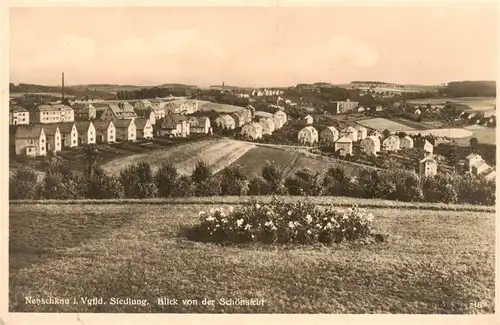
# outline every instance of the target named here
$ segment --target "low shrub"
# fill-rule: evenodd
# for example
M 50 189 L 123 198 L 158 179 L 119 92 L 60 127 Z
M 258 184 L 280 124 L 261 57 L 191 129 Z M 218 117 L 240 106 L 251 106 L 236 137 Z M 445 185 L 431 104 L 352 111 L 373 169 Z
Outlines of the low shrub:
M 309 202 L 298 201 L 286 203 L 274 197 L 271 202 L 267 204 L 253 200 L 250 204 L 236 210 L 231 207 L 227 210 L 218 208 L 200 212 L 200 223 L 192 232 L 195 236 L 194 240 L 221 243 L 242 243 L 259 242 L 269 244 L 311 244 L 320 243 L 325 244 L 340 243 L 346 241 L 360 240 L 367 241 L 376 240 L 380 241 L 381 235 L 375 236 L 372 230 L 373 215 L 364 209 L 354 207 L 343 210 L 337 210 L 332 206 L 322 208 Z

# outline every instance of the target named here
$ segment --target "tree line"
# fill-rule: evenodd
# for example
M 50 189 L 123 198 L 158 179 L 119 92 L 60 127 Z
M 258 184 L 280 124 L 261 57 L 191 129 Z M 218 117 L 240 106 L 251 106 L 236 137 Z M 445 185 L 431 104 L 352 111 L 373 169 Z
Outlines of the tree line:
M 19 169 L 9 177 L 9 191 L 10 199 L 95 199 L 193 197 L 259 195 L 326 196 L 339 196 L 425 202 L 464 203 L 486 205 L 495 205 L 495 181 L 478 178 L 469 175 L 447 174 L 439 174 L 434 177 L 423 178 L 414 172 L 405 170 L 377 171 L 362 170 L 358 176 L 347 175 L 342 168 L 337 167 L 329 169 L 323 174 L 304 168 L 289 176 L 285 176 L 282 170 L 269 162 L 262 168 L 261 173 L 248 177 L 240 165 L 231 165 L 214 174 L 205 162 L 199 161 L 191 174 L 185 175 L 179 173 L 173 164 L 165 161 L 154 174 L 148 162 L 141 162 L 127 166 L 116 176 L 106 174 L 98 162 L 96 153 L 89 149 L 86 155 L 85 169 L 81 172 L 68 170 L 67 167 L 49 164 L 45 168 L 46 176 L 40 181 L 34 171 L 26 168 Z

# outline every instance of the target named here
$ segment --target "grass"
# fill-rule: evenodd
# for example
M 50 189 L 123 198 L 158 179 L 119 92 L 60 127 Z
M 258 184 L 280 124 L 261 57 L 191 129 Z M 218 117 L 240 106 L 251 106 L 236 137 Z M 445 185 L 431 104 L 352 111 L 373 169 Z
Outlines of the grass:
M 83 205 L 47 205 L 10 205 L 9 310 L 13 312 L 151 312 L 174 313 L 455 313 L 494 313 L 494 213 L 388 209 L 374 209 L 376 231 L 388 235 L 386 242 L 366 246 L 341 244 L 332 247 L 316 246 L 269 246 L 261 245 L 221 246 L 188 241 L 183 234 L 185 229 L 196 224 L 198 210 L 211 208 L 201 205 Z M 146 299 L 150 302 L 147 306 L 85 305 L 25 305 L 25 296 L 70 298 L 77 297 L 102 297 L 107 302 L 112 296 Z M 260 298 L 265 300 L 264 306 L 205 306 L 200 303 L 205 298 L 217 300 L 221 298 Z M 181 304 L 160 307 L 156 302 L 159 297 L 199 300 L 200 304 L 188 306 Z M 487 302 L 484 308 L 468 309 L 469 302 Z
M 285 177 L 292 175 L 297 171 L 305 167 L 318 172 L 323 173 L 332 167 L 342 167 L 347 175 L 358 175 L 361 170 L 372 167 L 360 165 L 317 155 L 308 154 L 300 151 L 282 148 L 258 146 L 251 149 L 233 163 L 242 166 L 246 175 L 250 177 L 255 173 L 260 175 L 263 167 L 269 162 L 273 165 L 282 169 L 284 173 Z
M 479 143 L 496 144 L 496 128 L 492 128 L 480 126 L 476 126 L 473 128 L 466 127 L 466 129 L 468 129 L 473 133 L 472 136 L 458 139 L 456 139 L 456 143 L 460 145 L 467 146 L 471 145 L 470 144 L 470 140 L 472 137 L 476 137 L 478 139 Z
M 154 172 L 162 163 L 167 161 L 173 163 L 179 173 L 191 173 L 199 160 L 204 160 L 212 169 L 215 172 L 225 167 L 242 156 L 255 145 L 243 142 L 227 140 L 205 140 L 181 145 L 170 148 L 167 150 L 158 150 L 130 155 L 112 160 L 102 166 L 108 173 L 117 174 L 129 164 L 136 163 L 142 161 L 148 161 L 152 167 Z
M 130 204 L 163 205 L 167 204 L 172 205 L 182 205 L 186 204 L 197 205 L 230 204 L 242 205 L 251 203 L 251 198 L 257 199 L 261 202 L 270 202 L 273 198 L 269 196 L 214 196 L 212 197 L 167 198 L 137 199 L 107 199 L 103 200 L 99 199 L 71 200 L 11 200 L 10 203 L 14 205 L 39 204 L 68 204 L 76 205 L 96 203 L 97 204 Z M 438 203 L 416 202 L 408 202 L 389 200 L 356 198 L 340 196 L 333 197 L 325 196 L 319 196 L 315 197 L 307 197 L 307 200 L 318 205 L 333 205 L 341 207 L 356 205 L 359 207 L 372 208 L 420 209 L 427 210 L 448 211 L 495 212 L 495 207 L 466 204 L 452 204 Z M 305 199 L 304 197 L 294 196 L 276 196 L 285 202 L 294 202 Z
M 414 130 L 414 128 L 404 124 L 389 120 L 390 119 L 380 118 L 369 118 L 371 119 L 366 119 L 358 121 L 357 123 L 366 127 L 373 129 L 375 129 L 381 132 L 387 129 L 387 130 L 396 132 L 397 131 L 405 131 Z

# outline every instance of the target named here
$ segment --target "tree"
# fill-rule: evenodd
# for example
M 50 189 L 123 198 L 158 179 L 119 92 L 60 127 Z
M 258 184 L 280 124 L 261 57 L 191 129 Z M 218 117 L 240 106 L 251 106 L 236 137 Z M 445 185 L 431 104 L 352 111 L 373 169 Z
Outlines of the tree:
M 285 190 L 283 183 L 283 172 L 279 168 L 272 164 L 268 161 L 262 169 L 262 177 L 267 183 L 269 187 L 270 193 L 268 194 L 284 194 Z
M 171 197 L 175 189 L 176 183 L 179 176 L 175 167 L 170 163 L 163 163 L 160 167 L 156 175 L 155 179 L 156 181 L 156 185 L 158 189 L 158 195 L 161 197 Z
M 120 172 L 120 180 L 124 187 L 125 197 L 130 198 L 146 198 L 155 197 L 157 194 L 157 190 L 156 183 L 151 170 L 150 166 L 148 162 L 140 162 L 136 164 L 129 166 Z
M 39 189 L 40 185 L 35 171 L 32 168 L 24 167 L 17 170 L 9 177 L 9 199 L 13 200 L 20 199 L 34 199 L 38 198 L 39 194 Z
M 231 165 L 221 170 L 221 195 L 245 195 L 248 190 L 248 180 L 244 172 L 243 168 L 239 165 Z
M 190 176 L 186 175 L 182 175 L 177 179 L 175 187 L 172 193 L 173 198 L 174 197 L 189 197 L 194 196 L 195 192 L 195 187 Z
M 478 147 L 479 141 L 476 137 L 472 137 L 469 142 L 470 143 L 470 147 L 474 149 L 477 149 Z
M 385 138 L 389 137 L 391 134 L 391 132 L 387 129 L 385 129 L 382 133 L 384 137 Z

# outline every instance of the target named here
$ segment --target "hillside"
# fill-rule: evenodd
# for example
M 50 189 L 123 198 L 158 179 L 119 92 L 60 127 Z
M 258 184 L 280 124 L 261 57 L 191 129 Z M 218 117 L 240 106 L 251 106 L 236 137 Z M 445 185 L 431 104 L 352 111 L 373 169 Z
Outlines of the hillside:
M 9 312 L 96 312 L 179 313 L 362 313 L 439 314 L 494 313 L 494 288 L 495 284 L 494 257 L 494 212 L 433 211 L 422 209 L 386 208 L 372 209 L 376 231 L 387 235 L 384 242 L 366 246 L 353 244 L 337 244 L 333 246 L 269 246 L 256 244 L 239 246 L 220 246 L 189 241 L 184 235 L 185 230 L 198 222 L 198 212 L 215 206 L 199 204 L 155 205 L 117 203 L 105 205 L 80 203 L 77 210 L 74 205 L 48 204 L 29 205 L 11 204 L 9 222 Z M 127 297 L 148 300 L 144 306 L 106 304 L 90 306 L 85 304 L 53 305 L 26 305 L 25 296 L 70 298 L 77 297 Z M 200 304 L 204 298 L 217 300 L 221 298 L 264 299 L 264 305 L 225 306 L 218 304 L 208 306 Z M 158 297 L 199 300 L 199 304 L 157 305 Z M 470 308 L 470 302 L 481 302 L 481 307 Z

